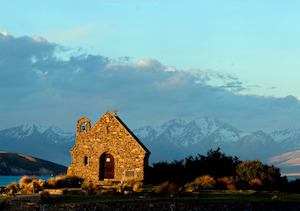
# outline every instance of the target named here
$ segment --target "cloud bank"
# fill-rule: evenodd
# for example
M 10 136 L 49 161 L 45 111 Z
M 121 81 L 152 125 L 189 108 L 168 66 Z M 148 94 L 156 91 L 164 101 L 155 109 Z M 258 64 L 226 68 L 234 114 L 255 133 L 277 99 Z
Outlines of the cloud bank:
M 100 55 L 81 54 L 74 50 L 68 50 L 63 46 L 48 41 L 41 37 L 15 37 L 6 32 L 0 32 L 0 128 L 2 129 L 26 123 L 32 123 L 44 125 L 55 125 L 68 130 L 75 130 L 76 120 L 84 116 L 91 119 L 93 123 L 108 110 L 119 109 L 119 115 L 132 130 L 141 126 L 159 124 L 171 119 L 178 118 L 189 120 L 204 116 L 213 116 L 238 128 L 250 131 L 260 129 L 268 131 L 290 127 L 300 127 L 300 102 L 293 96 L 287 96 L 282 98 L 268 97 L 248 94 L 250 90 L 237 76 L 214 71 L 193 69 L 185 70 L 178 70 L 174 67 L 165 65 L 154 59 L 142 59 L 135 63 L 131 63 L 125 58 L 117 60 Z

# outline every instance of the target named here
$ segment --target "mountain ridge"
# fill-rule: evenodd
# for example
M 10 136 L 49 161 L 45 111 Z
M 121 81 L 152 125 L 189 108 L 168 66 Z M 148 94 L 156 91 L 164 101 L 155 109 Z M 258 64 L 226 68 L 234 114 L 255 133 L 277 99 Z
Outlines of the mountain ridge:
M 132 131 L 152 153 L 150 157 L 150 162 L 169 161 L 176 159 L 182 159 L 191 155 L 204 154 L 210 149 L 214 149 L 218 147 L 227 154 L 237 156 L 242 160 L 251 159 L 258 159 L 264 162 L 270 158 L 291 151 L 300 150 L 300 129 L 294 128 L 289 128 L 268 133 L 261 131 L 247 132 L 237 129 L 231 125 L 220 121 L 213 117 L 205 117 L 195 119 L 189 122 L 179 119 L 174 119 L 157 126 L 144 126 Z M 11 151 L 38 157 L 68 166 L 72 162 L 69 151 L 75 144 L 76 133 L 66 132 L 54 126 L 48 127 L 32 125 L 25 125 L 3 130 L 0 130 L 0 150 Z

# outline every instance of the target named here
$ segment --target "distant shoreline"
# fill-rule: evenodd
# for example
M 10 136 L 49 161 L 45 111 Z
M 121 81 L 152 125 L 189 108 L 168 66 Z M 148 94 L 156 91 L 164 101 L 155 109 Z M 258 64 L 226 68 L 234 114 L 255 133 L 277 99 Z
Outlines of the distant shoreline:
M 282 176 L 293 177 L 300 177 L 300 173 L 289 173 L 285 174 L 281 174 Z

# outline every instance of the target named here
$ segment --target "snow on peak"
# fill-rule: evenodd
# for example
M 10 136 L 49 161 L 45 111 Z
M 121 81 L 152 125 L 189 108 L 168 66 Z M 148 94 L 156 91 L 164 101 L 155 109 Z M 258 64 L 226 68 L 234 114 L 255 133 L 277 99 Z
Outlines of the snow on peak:
M 60 139 L 65 139 L 69 137 L 73 137 L 74 136 L 73 133 L 69 133 L 65 132 L 59 128 L 55 127 L 51 126 L 53 127 L 38 126 L 33 124 L 26 124 L 18 127 L 7 129 L 4 131 L 3 131 L 5 136 L 8 137 L 20 139 L 24 137 L 25 137 L 37 134 L 43 135 L 44 134 L 48 136 L 48 137 L 53 136 L 51 137 L 56 137 L 55 140 Z
M 62 134 L 65 133 L 63 130 L 57 127 L 51 126 L 49 129 L 54 133 L 58 134 Z
M 270 134 L 270 135 L 273 139 L 274 141 L 279 143 L 289 139 L 298 138 L 300 138 L 300 129 L 296 128 L 293 128 L 291 127 L 284 130 L 276 131 L 275 131 L 271 133 Z
M 234 128 L 230 125 L 225 123 L 219 122 L 216 118 L 210 117 L 202 117 L 204 118 L 199 118 L 187 123 L 186 121 L 178 119 L 171 120 L 165 123 L 160 126 L 154 127 L 148 126 L 140 128 L 134 131 L 134 132 L 141 140 L 150 141 L 150 142 L 163 140 L 174 144 L 178 147 L 188 147 L 203 141 L 220 142 L 227 142 L 225 143 L 236 141 L 243 135 L 247 135 Z
M 35 132 L 36 128 L 34 124 L 26 124 L 28 125 L 23 125 L 21 129 L 22 132 L 27 133 L 27 136 Z
M 170 126 L 172 127 L 177 126 L 175 127 L 181 126 L 179 127 L 184 126 L 187 124 L 186 121 L 179 119 L 175 119 L 171 120 L 165 123 L 160 127 L 164 129 L 171 127 Z

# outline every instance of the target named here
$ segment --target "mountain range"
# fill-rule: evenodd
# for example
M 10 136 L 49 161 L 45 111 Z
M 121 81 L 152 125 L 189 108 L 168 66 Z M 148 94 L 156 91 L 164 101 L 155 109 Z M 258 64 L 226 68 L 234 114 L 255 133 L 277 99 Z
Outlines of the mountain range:
M 209 117 L 202 117 L 189 122 L 178 119 L 169 121 L 159 126 L 145 126 L 132 131 L 144 144 L 151 152 L 150 162 L 169 161 L 176 159 L 182 159 L 191 155 L 204 154 L 210 149 L 215 149 L 218 147 L 228 155 L 237 156 L 242 160 L 251 159 L 258 159 L 266 163 L 280 165 L 280 158 L 282 162 L 286 162 L 286 156 L 280 157 L 282 154 L 300 150 L 300 129 L 294 128 L 290 128 L 283 130 L 266 133 L 262 131 L 248 132 L 239 130 L 227 123 L 220 122 L 215 118 Z M 71 159 L 69 151 L 75 144 L 76 133 L 65 132 L 56 127 L 44 127 L 33 125 L 24 125 L 18 127 L 2 130 L 0 132 L 0 150 L 20 153 L 44 159 L 67 166 L 71 164 Z M 294 167 L 290 167 L 286 164 L 282 168 L 292 173 Z M 300 153 L 296 153 L 293 158 L 300 157 Z M 278 159 L 271 159 L 276 156 Z
M 66 166 L 70 165 L 71 161 L 69 150 L 74 146 L 75 142 L 76 135 L 75 133 L 65 132 L 60 129 L 56 127 L 48 127 L 38 126 L 31 124 L 33 125 L 25 125 L 3 130 L 0 131 L 0 150 L 3 151 L 13 152 L 27 155 L 43 159 Z

